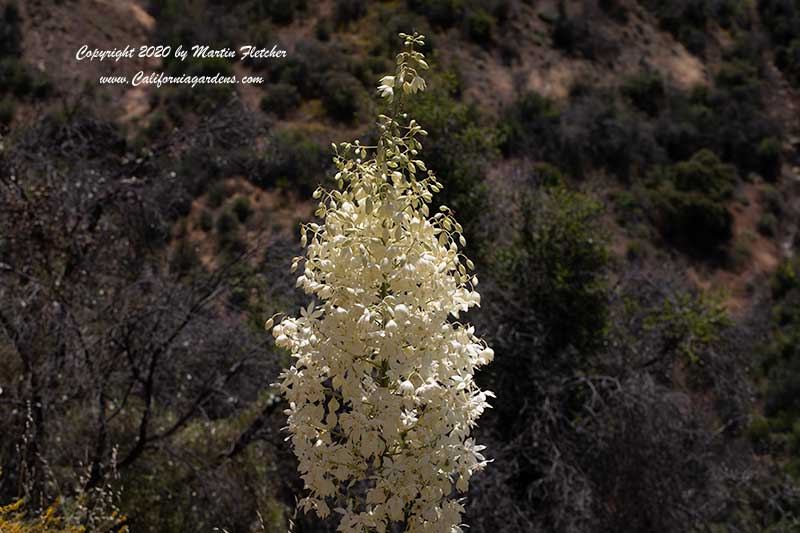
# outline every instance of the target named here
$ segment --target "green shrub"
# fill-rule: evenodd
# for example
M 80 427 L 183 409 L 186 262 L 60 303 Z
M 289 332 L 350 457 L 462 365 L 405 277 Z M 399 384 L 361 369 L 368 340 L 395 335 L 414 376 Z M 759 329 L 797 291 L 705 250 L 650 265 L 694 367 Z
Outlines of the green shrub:
M 200 264 L 200 260 L 195 248 L 191 242 L 185 238 L 178 241 L 170 260 L 170 268 L 171 272 L 179 274 L 185 274 L 191 271 Z
M 611 38 L 607 33 L 596 30 L 596 23 L 591 18 L 589 13 L 585 11 L 576 15 L 570 15 L 567 11 L 565 2 L 562 0 L 558 5 L 558 14 L 552 25 L 551 37 L 554 48 L 561 50 L 571 56 L 581 57 L 591 60 L 615 56 L 620 48 L 619 42 Z
M 740 94 L 745 94 L 757 91 L 759 84 L 759 75 L 757 69 L 752 65 L 743 61 L 724 61 L 720 67 L 715 78 L 716 83 L 719 88 L 724 89 Z
M 580 29 L 575 21 L 567 15 L 565 3 L 561 1 L 558 6 L 558 15 L 553 24 L 552 35 L 553 46 L 558 49 L 562 50 L 569 54 L 573 54 L 577 51 Z
M 22 37 L 20 27 L 20 20 L 19 9 L 16 1 L 8 1 L 3 8 L 2 19 L 0 19 L 0 59 L 3 57 L 18 57 L 21 51 Z
M 569 106 L 561 113 L 555 137 L 550 143 L 556 145 L 547 159 L 568 162 L 571 166 L 568 170 L 573 174 L 578 175 L 590 170 L 602 169 L 623 181 L 642 174 L 644 170 L 664 161 L 665 156 L 655 137 L 656 131 L 653 125 L 643 120 L 641 116 L 620 105 L 612 93 L 604 90 L 578 87 L 573 93 Z M 553 137 L 552 131 L 548 136 Z
M 513 249 L 509 250 L 505 270 L 515 285 L 514 296 L 541 324 L 546 336 L 544 352 L 556 354 L 570 346 L 585 356 L 603 344 L 608 315 L 608 287 L 605 273 L 610 258 L 605 235 L 598 224 L 603 212 L 601 205 L 582 194 L 559 187 L 544 189 L 522 199 L 522 220 Z
M 771 433 L 770 425 L 768 419 L 762 416 L 754 415 L 748 428 L 747 434 L 751 442 L 758 452 L 764 453 L 768 450 L 770 431 Z
M 359 110 L 362 99 L 366 94 L 361 84 L 356 78 L 349 74 L 343 73 L 333 73 L 324 83 L 322 98 L 322 103 L 328 113 L 332 118 L 345 122 L 351 122 L 354 118 L 357 111 Z
M 456 0 L 408 0 L 409 7 L 414 11 L 424 16 L 429 21 L 432 26 L 442 28 L 449 28 L 462 19 L 463 13 L 462 1 Z
M 285 25 L 293 22 L 298 11 L 304 10 L 306 6 L 305 1 L 289 0 L 263 0 L 261 3 L 266 12 L 266 14 L 274 24 Z
M 538 183 L 545 187 L 562 187 L 566 185 L 564 176 L 560 169 L 554 165 L 544 162 L 538 162 L 534 164 L 533 173 Z
M 323 17 L 317 20 L 314 28 L 315 36 L 319 41 L 326 42 L 330 40 L 333 30 L 330 18 Z
M 762 235 L 766 237 L 774 237 L 777 232 L 778 221 L 775 215 L 771 213 L 762 214 L 757 223 L 757 231 Z
M 334 19 L 337 25 L 341 26 L 352 21 L 356 21 L 366 15 L 367 11 L 367 4 L 366 0 L 336 0 L 334 7 Z
M 157 139 L 168 131 L 168 126 L 169 122 L 165 114 L 161 111 L 157 111 L 152 113 L 143 132 L 144 138 L 148 141 L 152 141 Z
M 468 38 L 473 41 L 484 46 L 491 44 L 493 35 L 497 22 L 495 18 L 484 10 L 479 8 L 475 10 L 471 10 L 466 14 L 465 21 L 465 29 Z
M 280 118 L 284 118 L 289 113 L 299 106 L 301 99 L 298 89 L 292 85 L 285 83 L 276 83 L 268 86 L 265 91 L 265 95 L 261 99 L 260 106 L 261 110 L 266 113 L 272 113 L 276 115 Z
M 766 211 L 778 217 L 782 215 L 784 209 L 782 193 L 772 186 L 766 186 L 761 192 L 760 197 Z
M 740 273 L 750 264 L 752 256 L 752 252 L 750 240 L 743 238 L 735 239 L 729 247 L 723 263 L 726 269 L 733 272 Z
M 233 306 L 240 309 L 244 309 L 247 305 L 249 301 L 249 293 L 245 287 L 236 287 L 231 290 L 228 301 Z
M 301 40 L 297 45 L 293 54 L 281 61 L 270 65 L 269 80 L 273 83 L 282 82 L 296 87 L 301 96 L 305 98 L 320 98 L 325 95 L 327 86 L 339 89 L 335 82 L 331 82 L 331 77 L 348 77 L 352 67 L 351 62 L 341 48 L 335 41 L 324 43 L 314 40 Z
M 758 170 L 766 181 L 775 181 L 780 176 L 782 161 L 782 148 L 780 140 L 774 137 L 768 137 L 761 140 L 756 149 L 756 154 Z
M 209 233 L 213 228 L 213 216 L 211 212 L 205 209 L 200 213 L 199 225 L 200 229 L 204 232 Z
M 165 102 L 169 116 L 177 120 L 187 111 L 199 114 L 207 114 L 212 112 L 229 100 L 234 93 L 231 85 L 225 84 L 199 84 L 194 87 L 187 85 L 169 86 L 166 93 Z M 167 73 L 171 75 L 204 76 L 213 76 L 217 74 L 228 77 L 234 75 L 232 64 L 230 60 L 219 58 L 190 58 L 185 61 L 172 61 L 167 68 Z
M 260 161 L 260 168 L 251 178 L 258 187 L 265 188 L 278 185 L 297 191 L 302 195 L 309 196 L 317 186 L 328 167 L 331 159 L 329 153 L 317 143 L 304 131 L 295 129 L 276 130 L 269 135 L 263 156 Z
M 220 207 L 227 198 L 229 194 L 228 188 L 224 181 L 219 180 L 213 182 L 208 189 L 208 203 L 210 207 L 215 208 Z
M 782 263 L 773 274 L 771 281 L 771 292 L 774 300 L 779 300 L 785 297 L 791 291 L 800 288 L 800 275 L 798 275 L 798 268 L 799 264 L 797 260 L 790 260 Z
M 624 82 L 620 90 L 623 95 L 627 97 L 636 108 L 654 117 L 664 105 L 666 93 L 663 81 L 657 73 L 640 73 Z
M 709 150 L 703 149 L 694 154 L 691 159 L 679 163 L 674 166 L 672 172 L 672 180 L 679 191 L 695 191 L 703 194 L 714 200 L 722 200 L 730 197 L 738 178 L 735 167 L 722 163 L 714 153 Z
M 237 219 L 230 210 L 224 209 L 219 215 L 216 222 L 216 231 L 222 236 L 226 235 L 234 231 L 238 226 Z
M 779 363 L 772 368 L 768 375 L 769 384 L 765 400 L 764 411 L 768 417 L 786 420 L 778 429 L 788 430 L 790 425 L 787 420 L 796 420 L 800 413 L 800 355 L 795 347 L 785 346 L 786 354 Z
M 800 87 L 800 4 L 787 0 L 759 0 L 758 7 L 764 27 L 769 33 L 775 46 L 775 65 L 784 72 L 787 77 L 796 87 Z
M 14 99 L 9 96 L 4 96 L 0 101 L 0 124 L 6 125 L 10 124 L 14 117 L 16 105 Z
M 238 232 L 231 231 L 229 232 L 223 233 L 218 236 L 218 249 L 220 253 L 235 256 L 244 253 L 247 249 L 247 245 Z
M 618 0 L 598 0 L 598 6 L 614 20 L 623 24 L 627 22 L 628 18 L 628 9 Z
M 252 209 L 249 197 L 243 196 L 237 196 L 234 200 L 233 204 L 232 209 L 238 220 L 243 223 L 252 215 Z
M 800 88 L 800 36 L 792 41 L 788 47 L 780 48 L 776 54 L 776 63 L 781 70 L 783 70 L 790 83 L 796 88 Z
M 477 108 L 457 101 L 440 86 L 445 81 L 439 78 L 440 89 L 426 92 L 414 99 L 410 111 L 429 134 L 422 143 L 427 167 L 435 172 L 444 185 L 443 190 L 436 195 L 434 201 L 449 206 L 463 224 L 471 256 L 479 259 L 482 235 L 481 218 L 487 207 L 487 190 L 485 180 L 488 165 L 498 154 L 496 132 L 487 124 Z
M 557 129 L 560 113 L 553 101 L 533 91 L 525 93 L 512 103 L 503 113 L 501 121 L 503 137 L 501 147 L 504 155 L 513 155 L 528 154 L 537 157 L 552 155 L 556 148 L 553 132 Z
M 667 240 L 696 255 L 705 256 L 716 251 L 722 245 L 728 242 L 732 236 L 733 220 L 729 210 L 717 200 L 697 191 L 685 191 L 675 190 L 671 184 L 667 183 L 651 193 L 656 213 L 656 225 Z
M 660 27 L 671 34 L 687 48 L 692 54 L 702 54 L 705 50 L 707 45 L 706 26 L 709 19 L 711 2 L 707 2 L 698 0 L 674 1 L 665 2 L 660 0 L 638 0 L 642 4 L 655 15 L 659 22 Z M 721 0 L 725 3 L 729 0 Z
M 681 292 L 674 295 L 674 298 L 665 298 L 656 311 L 648 316 L 645 321 L 645 330 L 656 328 L 661 330 L 669 346 L 673 346 L 692 364 L 702 363 L 710 348 L 720 341 L 724 330 L 734 324 L 720 296 L 704 292 L 693 293 L 689 292 Z

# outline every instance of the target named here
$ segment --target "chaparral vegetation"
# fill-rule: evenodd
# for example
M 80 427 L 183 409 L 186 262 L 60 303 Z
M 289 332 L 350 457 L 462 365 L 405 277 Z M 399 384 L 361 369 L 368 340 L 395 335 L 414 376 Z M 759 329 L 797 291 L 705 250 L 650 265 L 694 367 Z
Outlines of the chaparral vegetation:
M 122 2 L 0 0 L 0 532 L 394 532 L 788 532 L 800 529 L 800 264 L 797 258 L 800 209 L 800 3 L 796 0 L 383 0 L 133 0 Z M 159 57 L 77 61 L 74 54 L 85 44 L 90 51 L 143 45 L 237 51 L 237 57 Z M 263 84 L 103 84 L 98 80 L 141 72 L 168 79 L 261 77 Z

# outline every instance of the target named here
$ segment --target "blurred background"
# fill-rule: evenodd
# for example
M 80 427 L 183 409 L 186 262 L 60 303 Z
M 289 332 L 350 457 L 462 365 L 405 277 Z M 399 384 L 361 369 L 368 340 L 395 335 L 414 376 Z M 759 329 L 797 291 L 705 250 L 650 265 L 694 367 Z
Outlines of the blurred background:
M 400 0 L 368 2 L 364 0 L 0 0 L 0 505 L 24 497 L 31 518 L 47 506 L 95 531 L 116 531 L 114 510 L 126 514 L 131 531 L 275 531 L 328 532 L 336 525 L 294 512 L 302 487 L 283 427 L 285 407 L 269 388 L 290 357 L 274 347 L 262 324 L 274 312 L 296 313 L 307 297 L 295 290 L 290 260 L 299 253 L 299 222 L 312 220 L 316 185 L 332 186 L 330 142 L 374 139 L 377 79 L 393 71 L 401 31 L 425 33 L 429 89 L 406 109 L 429 132 L 422 157 L 446 185 L 433 203 L 451 205 L 468 238 L 467 254 L 476 262 L 483 305 L 468 317 L 497 354 L 477 380 L 498 395 L 474 432 L 494 462 L 471 482 L 465 519 L 473 532 L 714 532 L 797 531 L 800 525 L 800 262 L 794 257 L 800 241 L 800 0 Z M 146 44 L 281 47 L 286 59 L 75 61 L 74 52 L 83 44 L 102 49 Z M 138 86 L 98 84 L 99 75 L 132 75 L 137 71 L 264 76 L 263 85 Z

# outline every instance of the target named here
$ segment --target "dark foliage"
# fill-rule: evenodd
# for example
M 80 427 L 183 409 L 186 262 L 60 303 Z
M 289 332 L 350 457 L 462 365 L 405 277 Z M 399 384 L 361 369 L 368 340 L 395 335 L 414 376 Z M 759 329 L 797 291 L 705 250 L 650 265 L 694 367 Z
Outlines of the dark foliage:
M 267 87 L 260 103 L 260 109 L 266 113 L 272 113 L 280 118 L 284 118 L 288 114 L 298 107 L 301 101 L 300 95 L 296 87 L 292 85 L 284 83 L 274 83 Z

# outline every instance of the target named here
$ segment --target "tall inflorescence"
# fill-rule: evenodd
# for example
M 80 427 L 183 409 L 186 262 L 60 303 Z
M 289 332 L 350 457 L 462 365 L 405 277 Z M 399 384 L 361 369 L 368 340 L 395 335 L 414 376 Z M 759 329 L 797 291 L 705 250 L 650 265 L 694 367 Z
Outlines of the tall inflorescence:
M 378 117 L 380 137 L 376 146 L 348 143 L 334 145 L 337 188 L 330 191 L 319 188 L 313 196 L 321 201 L 316 214 L 324 223 L 303 225 L 300 242 L 307 247 L 307 256 L 295 258 L 292 268 L 301 270 L 297 285 L 316 298 L 297 318 L 284 318 L 273 330 L 277 345 L 290 351 L 294 364 L 281 374 L 279 386 L 288 404 L 288 430 L 308 494 L 300 504 L 304 510 L 314 509 L 323 519 L 332 512 L 341 514 L 339 532 L 370 532 L 374 531 L 459 532 L 463 507 L 457 495 L 467 490 L 469 477 L 488 463 L 469 434 L 493 393 L 480 390 L 473 379 L 475 369 L 492 361 L 493 352 L 458 316 L 480 302 L 473 263 L 458 250 L 465 245 L 462 229 L 445 206 L 431 217 L 428 207 L 441 184 L 420 158 L 422 127 L 401 112 L 401 99 L 426 88 L 420 72 L 429 67 L 416 47 L 424 44 L 423 36 L 400 34 L 406 49 L 398 55 L 396 75 L 382 78 L 378 91 L 392 112 Z

